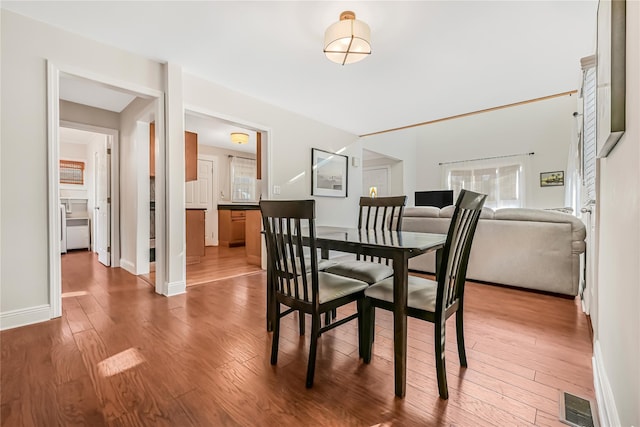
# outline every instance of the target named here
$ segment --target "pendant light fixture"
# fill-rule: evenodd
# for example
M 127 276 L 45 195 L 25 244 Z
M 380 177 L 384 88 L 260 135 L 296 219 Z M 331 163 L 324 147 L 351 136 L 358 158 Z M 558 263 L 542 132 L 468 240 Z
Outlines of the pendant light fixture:
M 354 63 L 359 61 L 370 55 L 371 51 L 370 38 L 370 29 L 368 25 L 362 21 L 355 19 L 355 13 L 351 11 L 345 11 L 340 14 L 340 20 L 329 27 L 325 30 L 324 47 L 324 52 L 328 59 L 334 62 L 342 65 Z

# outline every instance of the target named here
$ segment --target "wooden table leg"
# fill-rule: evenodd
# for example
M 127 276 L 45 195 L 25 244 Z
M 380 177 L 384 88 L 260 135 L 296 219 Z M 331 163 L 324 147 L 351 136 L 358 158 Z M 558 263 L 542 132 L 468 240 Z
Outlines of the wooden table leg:
M 403 252 L 393 256 L 394 280 L 394 310 L 393 314 L 394 320 L 394 367 L 395 389 L 395 395 L 399 397 L 404 397 L 406 392 L 406 372 L 407 350 L 407 311 L 408 289 L 408 259 L 406 254 Z

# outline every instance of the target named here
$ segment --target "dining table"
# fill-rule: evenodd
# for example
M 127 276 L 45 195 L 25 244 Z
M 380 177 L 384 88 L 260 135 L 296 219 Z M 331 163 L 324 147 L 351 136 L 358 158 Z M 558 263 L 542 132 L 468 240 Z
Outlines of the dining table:
M 446 234 L 427 233 L 400 231 L 374 230 L 328 226 L 315 226 L 315 239 L 316 247 L 321 251 L 321 258 L 328 259 L 331 251 L 345 252 L 377 257 L 390 260 L 394 273 L 393 279 L 394 287 L 393 323 L 394 337 L 394 367 L 395 395 L 404 398 L 406 391 L 407 331 L 407 314 L 409 259 L 427 252 L 441 250 L 446 242 Z M 272 287 L 267 285 L 267 329 L 272 331 L 274 313 Z M 308 240 L 309 235 L 308 230 L 302 230 L 303 238 Z M 268 281 L 271 276 L 267 273 Z

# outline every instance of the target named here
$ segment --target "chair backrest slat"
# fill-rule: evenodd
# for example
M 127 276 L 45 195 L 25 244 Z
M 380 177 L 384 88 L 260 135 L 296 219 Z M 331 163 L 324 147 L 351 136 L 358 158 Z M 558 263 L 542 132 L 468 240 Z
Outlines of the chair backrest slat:
M 462 189 L 455 206 L 441 260 L 437 270 L 438 291 L 436 305 L 436 313 L 443 313 L 452 305 L 462 298 L 464 289 L 468 260 L 473 239 L 482 208 L 486 199 L 485 195 Z
M 358 227 L 360 230 L 379 231 L 401 231 L 402 223 L 402 219 L 407 198 L 406 196 L 400 196 L 378 197 L 373 198 L 362 196 L 359 202 L 359 212 Z M 361 254 L 357 254 L 357 259 L 361 259 L 367 261 L 384 262 L 389 266 L 390 260 L 378 257 L 368 257 Z
M 261 201 L 260 205 L 266 239 L 268 260 L 272 273 L 272 281 L 275 292 L 288 298 L 297 300 L 305 304 L 315 304 L 318 300 L 318 279 L 315 234 L 315 203 L 312 199 L 298 201 Z M 310 248 L 311 256 L 310 261 L 305 259 L 305 246 Z M 304 232 L 308 235 L 309 241 L 305 243 Z

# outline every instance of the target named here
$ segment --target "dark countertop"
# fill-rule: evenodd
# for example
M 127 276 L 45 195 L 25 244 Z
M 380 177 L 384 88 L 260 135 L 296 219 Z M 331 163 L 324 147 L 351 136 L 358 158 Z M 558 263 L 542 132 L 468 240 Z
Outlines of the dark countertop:
M 189 207 L 185 207 L 186 210 L 207 210 L 207 208 L 197 208 Z
M 245 204 L 235 203 L 233 204 L 218 204 L 218 210 L 259 210 L 260 208 L 258 204 Z

